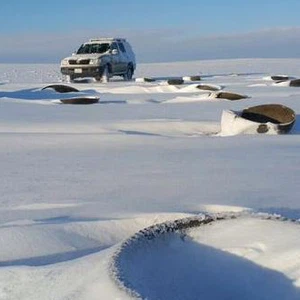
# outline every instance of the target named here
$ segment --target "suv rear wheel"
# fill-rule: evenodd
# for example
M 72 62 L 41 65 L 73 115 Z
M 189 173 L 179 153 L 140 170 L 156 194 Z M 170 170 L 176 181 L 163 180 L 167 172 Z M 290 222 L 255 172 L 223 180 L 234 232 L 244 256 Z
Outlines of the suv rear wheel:
M 123 74 L 124 80 L 129 81 L 132 79 L 133 75 L 133 67 L 130 65 L 128 65 L 126 73 L 124 75 Z

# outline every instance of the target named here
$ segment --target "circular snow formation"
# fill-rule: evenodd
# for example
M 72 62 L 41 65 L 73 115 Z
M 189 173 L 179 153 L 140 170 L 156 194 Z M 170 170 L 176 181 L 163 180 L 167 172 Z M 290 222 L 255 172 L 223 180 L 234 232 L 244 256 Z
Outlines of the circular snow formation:
M 285 299 L 293 300 L 300 299 L 300 259 L 299 255 L 300 243 L 300 227 L 291 222 L 279 222 L 280 218 L 268 215 L 238 214 L 210 216 L 203 215 L 153 226 L 139 232 L 123 243 L 119 250 L 114 256 L 112 266 L 112 275 L 115 281 L 134 298 L 163 300 L 186 299 Z

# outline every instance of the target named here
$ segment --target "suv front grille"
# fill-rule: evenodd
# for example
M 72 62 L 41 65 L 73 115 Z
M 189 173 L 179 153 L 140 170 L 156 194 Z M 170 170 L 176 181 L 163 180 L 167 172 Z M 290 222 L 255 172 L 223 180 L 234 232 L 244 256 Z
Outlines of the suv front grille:
M 79 60 L 70 59 L 69 62 L 70 65 L 88 65 L 90 63 L 90 59 L 77 59 Z

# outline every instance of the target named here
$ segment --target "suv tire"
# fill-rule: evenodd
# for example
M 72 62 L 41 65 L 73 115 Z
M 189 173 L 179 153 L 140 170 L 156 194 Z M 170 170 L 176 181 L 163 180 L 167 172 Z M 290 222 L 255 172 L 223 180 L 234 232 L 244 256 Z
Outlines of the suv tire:
M 129 81 L 132 80 L 133 74 L 133 67 L 130 65 L 128 65 L 126 73 L 123 75 L 125 81 Z
M 71 83 L 75 80 L 74 79 L 71 75 L 64 75 L 62 79 L 62 81 L 67 83 Z
M 110 70 L 109 65 L 105 65 L 101 74 L 98 75 L 100 76 L 95 77 L 96 81 L 107 82 L 108 82 L 111 76 L 111 74 Z

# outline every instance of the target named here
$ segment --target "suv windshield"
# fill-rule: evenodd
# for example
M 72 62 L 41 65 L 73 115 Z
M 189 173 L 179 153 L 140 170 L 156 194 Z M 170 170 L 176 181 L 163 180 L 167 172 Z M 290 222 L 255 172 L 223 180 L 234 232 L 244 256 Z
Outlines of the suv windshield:
M 91 44 L 84 44 L 78 49 L 77 54 L 82 54 L 99 53 L 105 53 L 108 49 L 109 51 L 110 46 L 108 43 L 104 43 L 100 44 L 93 43 Z

